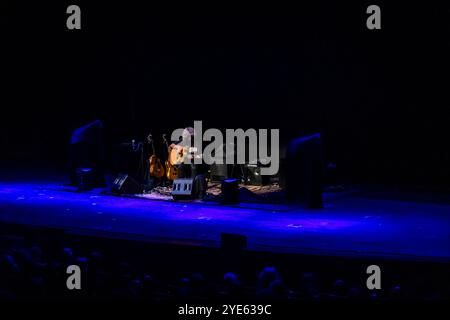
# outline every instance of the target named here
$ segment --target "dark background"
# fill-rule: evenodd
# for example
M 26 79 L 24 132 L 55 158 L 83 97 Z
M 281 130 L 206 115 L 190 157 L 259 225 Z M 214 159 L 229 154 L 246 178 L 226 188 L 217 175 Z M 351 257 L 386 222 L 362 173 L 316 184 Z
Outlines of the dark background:
M 109 144 L 134 138 L 143 139 L 150 130 L 155 136 L 203 119 L 204 127 L 235 128 L 280 128 L 283 142 L 299 134 L 322 132 L 326 161 L 335 162 L 342 175 L 351 181 L 406 184 L 450 185 L 450 161 L 448 109 L 450 11 L 448 4 L 425 2 L 419 5 L 408 2 L 336 2 L 310 1 L 286 8 L 272 6 L 234 7 L 144 6 L 140 2 L 100 3 L 74 1 L 82 10 L 82 30 L 66 30 L 66 7 L 73 2 L 49 4 L 1 1 L 2 82 L 1 89 L 0 145 L 2 160 L 29 165 L 65 163 L 67 156 L 67 143 L 73 129 L 95 119 L 104 120 Z M 382 12 L 382 31 L 366 29 L 366 7 L 371 4 L 380 5 Z

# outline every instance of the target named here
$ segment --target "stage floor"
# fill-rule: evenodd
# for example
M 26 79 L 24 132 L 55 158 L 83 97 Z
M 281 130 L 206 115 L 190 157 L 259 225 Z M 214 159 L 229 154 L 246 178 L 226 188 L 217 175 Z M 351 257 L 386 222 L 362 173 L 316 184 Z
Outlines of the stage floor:
M 249 250 L 292 253 L 374 258 L 450 261 L 450 200 L 438 202 L 420 201 L 416 196 L 397 197 L 379 193 L 360 192 L 346 193 L 340 196 L 327 197 L 325 209 L 319 210 L 308 210 L 286 206 L 249 206 L 233 207 L 200 203 L 183 203 L 110 196 L 94 192 L 80 193 L 65 191 L 58 181 L 49 182 L 35 181 L 15 183 L 0 181 L 0 222 L 59 228 L 72 233 L 145 240 L 153 242 L 220 247 L 220 234 L 224 232 L 246 235 Z

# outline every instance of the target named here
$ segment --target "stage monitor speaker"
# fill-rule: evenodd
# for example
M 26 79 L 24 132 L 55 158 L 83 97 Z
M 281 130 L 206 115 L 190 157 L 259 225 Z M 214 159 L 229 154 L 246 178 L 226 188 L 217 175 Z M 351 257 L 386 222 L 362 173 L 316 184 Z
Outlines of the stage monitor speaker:
M 207 186 L 205 177 L 203 174 L 199 174 L 192 178 L 183 178 L 175 179 L 173 183 L 172 192 L 172 196 L 174 200 L 193 199 L 202 199 L 206 194 L 206 188 Z
M 143 192 L 143 187 L 135 180 L 127 174 L 119 174 L 113 183 L 112 190 L 113 193 L 122 194 L 138 194 Z
M 323 208 L 322 189 L 323 164 L 321 138 L 319 133 L 314 135 L 293 139 L 288 146 L 286 156 L 286 167 L 284 171 L 286 195 L 287 199 L 291 201 L 303 203 L 308 208 Z
M 173 182 L 172 195 L 174 199 L 175 200 L 190 199 L 194 199 L 195 197 L 194 179 L 192 178 L 181 178 L 179 179 L 175 179 Z

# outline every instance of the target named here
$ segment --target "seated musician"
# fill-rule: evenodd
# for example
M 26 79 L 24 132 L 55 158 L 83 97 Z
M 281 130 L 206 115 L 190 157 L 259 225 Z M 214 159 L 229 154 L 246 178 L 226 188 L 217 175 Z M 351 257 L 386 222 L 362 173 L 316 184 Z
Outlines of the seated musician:
M 197 150 L 193 145 L 194 130 L 192 127 L 188 127 L 183 130 L 182 136 L 182 140 L 177 143 L 172 143 L 169 147 L 169 153 L 172 153 L 172 150 L 176 150 L 178 153 L 178 160 L 173 161 L 178 170 L 177 178 L 193 178 L 197 187 L 199 194 L 204 194 L 206 189 L 205 176 L 206 171 L 207 173 L 207 167 L 204 163 L 200 164 L 195 164 L 193 159 L 197 158 L 197 159 L 202 157 L 201 150 Z M 189 159 L 189 163 L 185 163 L 185 159 Z

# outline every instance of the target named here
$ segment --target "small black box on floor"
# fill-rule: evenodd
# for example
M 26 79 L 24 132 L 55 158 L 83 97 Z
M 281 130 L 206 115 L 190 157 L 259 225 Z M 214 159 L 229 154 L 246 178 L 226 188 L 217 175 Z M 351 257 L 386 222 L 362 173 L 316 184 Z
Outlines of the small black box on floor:
M 229 204 L 238 203 L 239 201 L 239 183 L 238 179 L 226 179 L 221 182 L 221 202 L 225 204 Z
M 112 190 L 113 193 L 124 194 L 138 194 L 143 192 L 143 188 L 137 181 L 132 178 L 127 174 L 119 174 L 113 183 Z
M 223 249 L 240 251 L 246 249 L 247 245 L 247 237 L 243 235 L 237 234 L 225 233 L 221 233 L 221 248 Z

